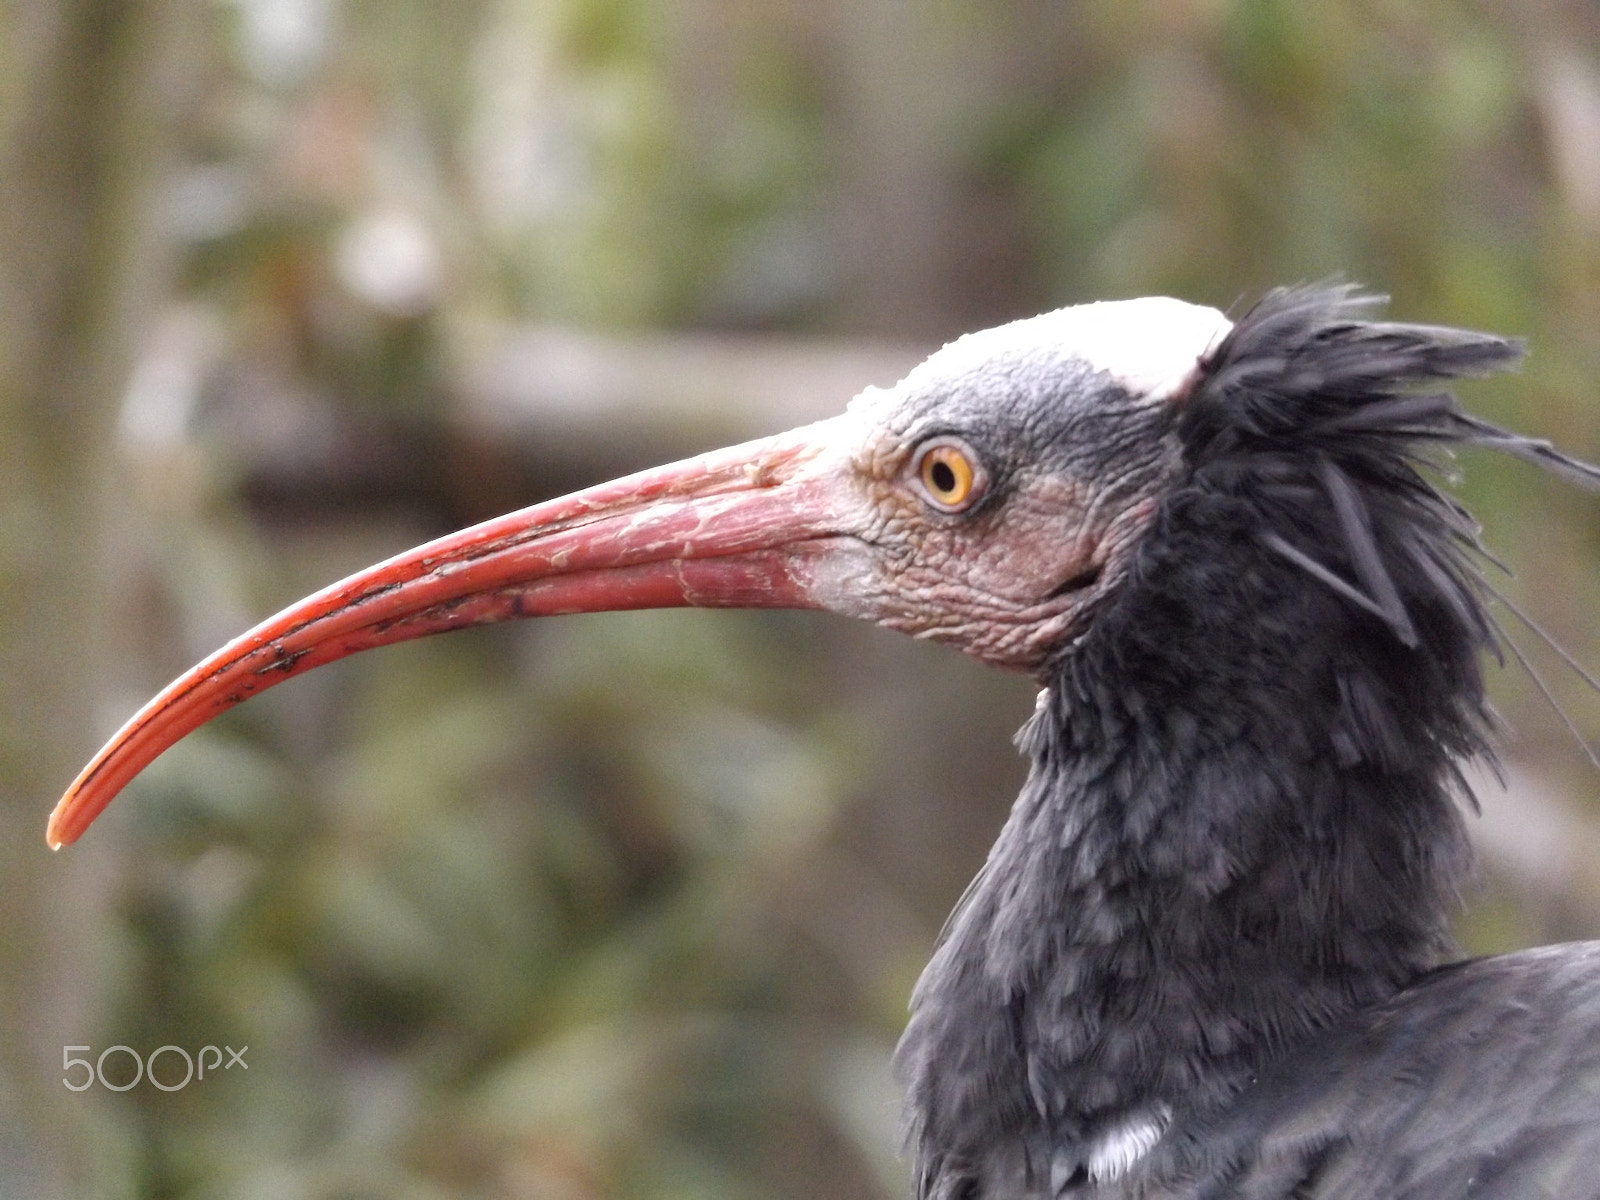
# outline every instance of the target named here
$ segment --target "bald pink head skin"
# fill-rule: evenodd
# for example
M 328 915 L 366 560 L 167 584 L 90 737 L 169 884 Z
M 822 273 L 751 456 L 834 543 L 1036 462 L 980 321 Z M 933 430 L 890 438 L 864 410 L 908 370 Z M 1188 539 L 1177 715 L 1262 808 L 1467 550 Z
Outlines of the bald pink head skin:
M 888 389 L 867 389 L 837 418 L 646 471 L 503 516 L 415 548 L 332 585 L 266 620 L 182 675 L 137 712 L 87 765 L 56 806 L 45 836 L 53 849 L 74 842 L 123 787 L 159 754 L 197 726 L 277 682 L 361 650 L 479 624 L 554 614 L 679 606 L 826 609 L 951 644 L 993 665 L 1032 672 L 1073 636 L 1095 598 L 1114 580 L 1173 465 L 1163 438 L 1164 413 L 1188 391 L 1205 356 L 1230 328 L 1219 312 L 1163 298 L 1072 307 L 958 339 Z M 952 505 L 936 457 L 971 466 L 964 496 Z

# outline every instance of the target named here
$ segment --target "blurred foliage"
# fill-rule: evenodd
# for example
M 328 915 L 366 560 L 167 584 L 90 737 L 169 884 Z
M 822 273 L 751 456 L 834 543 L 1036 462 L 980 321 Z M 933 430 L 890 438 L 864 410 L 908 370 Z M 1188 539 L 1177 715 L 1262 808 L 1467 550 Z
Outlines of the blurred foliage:
M 888 1058 L 919 963 L 1015 788 L 1003 730 L 1026 714 L 1028 687 L 806 616 L 664 613 L 568 619 L 399 647 L 288 684 L 191 738 L 155 765 L 64 864 L 39 862 L 48 784 L 162 680 L 282 602 L 481 510 L 505 459 L 449 433 L 464 370 L 511 322 L 937 339 L 1061 302 L 1162 291 L 1228 307 L 1273 284 L 1343 274 L 1394 295 L 1397 315 L 1518 332 L 1535 348 L 1523 376 L 1472 390 L 1487 415 L 1600 458 L 1600 16 L 1586 3 L 1186 0 L 1180 3 L 728 0 L 246 0 L 54 5 L 34 0 L 0 14 L 0 125 L 11 164 L 1 209 L 8 609 L 0 634 L 19 719 L 0 742 L 10 835 L 37 840 L 7 860 L 6 1053 L 0 1079 L 0 1193 L 122 1197 L 723 1197 L 904 1195 Z M 1516 468 L 1471 460 L 1465 494 L 1524 571 L 1517 593 L 1591 667 L 1600 573 L 1593 507 Z M 61 1096 L 56 1043 L 249 1046 L 248 1065 L 186 1088 Z M 1524 754 L 1592 796 L 1594 777 L 1521 675 L 1497 683 Z M 1467 935 L 1479 947 L 1569 928 L 1572 909 L 1495 892 Z M 1551 684 L 1588 731 L 1600 709 L 1559 667 Z M 297 471 L 330 460 L 354 483 L 322 496 Z M 416 461 L 394 465 L 377 430 L 405 430 Z M 262 465 L 299 501 L 263 505 Z M 50 563 L 66 547 L 97 560 L 84 576 Z M 72 283 L 47 305 L 48 260 Z

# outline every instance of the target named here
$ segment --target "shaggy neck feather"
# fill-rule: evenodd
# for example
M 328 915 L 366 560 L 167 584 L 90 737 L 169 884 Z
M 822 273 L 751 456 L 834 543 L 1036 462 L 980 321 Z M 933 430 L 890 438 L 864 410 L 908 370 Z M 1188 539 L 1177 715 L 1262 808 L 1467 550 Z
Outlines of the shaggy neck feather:
M 1031 774 L 981 874 L 957 911 L 918 991 L 898 1063 L 910 1089 L 910 1119 L 926 1178 L 985 1178 L 988 1189 L 1091 1178 L 1108 1145 L 1147 1144 L 1173 1116 L 1216 1107 L 1271 1056 L 1347 1011 L 1394 993 L 1449 949 L 1448 917 L 1469 853 L 1451 789 L 1451 753 L 1474 748 L 1482 718 L 1473 627 L 1421 588 L 1407 595 L 1421 644 L 1404 648 L 1382 622 L 1307 582 L 1292 564 L 1261 552 L 1253 530 L 1261 515 L 1202 492 L 1173 502 L 1130 578 L 1055 668 L 1039 709 L 1018 739 L 1033 761 Z M 1189 540 L 1203 537 L 1213 553 L 1196 558 Z

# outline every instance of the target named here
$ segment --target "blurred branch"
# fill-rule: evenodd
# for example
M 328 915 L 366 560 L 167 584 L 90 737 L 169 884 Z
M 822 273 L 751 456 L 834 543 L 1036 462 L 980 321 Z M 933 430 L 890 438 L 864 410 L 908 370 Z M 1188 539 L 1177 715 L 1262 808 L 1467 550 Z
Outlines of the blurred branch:
M 749 437 L 833 416 L 865 385 L 889 386 L 925 356 L 928 348 L 895 343 L 703 334 L 656 334 L 626 337 L 536 325 L 515 330 L 467 371 L 457 415 L 465 428 L 511 439 L 570 437 L 589 443 L 614 445 L 618 435 L 652 445 L 692 437 Z
M 436 524 L 472 521 L 613 475 L 724 443 L 740 441 L 835 415 L 867 384 L 890 385 L 923 357 L 927 348 L 886 342 L 703 334 L 611 335 L 556 326 L 512 326 L 464 368 L 442 416 L 419 417 L 330 407 L 320 395 L 238 360 L 222 366 L 220 386 L 204 386 L 220 402 L 203 421 L 205 438 L 222 448 L 242 477 L 244 494 L 259 511 L 290 516 L 422 508 Z

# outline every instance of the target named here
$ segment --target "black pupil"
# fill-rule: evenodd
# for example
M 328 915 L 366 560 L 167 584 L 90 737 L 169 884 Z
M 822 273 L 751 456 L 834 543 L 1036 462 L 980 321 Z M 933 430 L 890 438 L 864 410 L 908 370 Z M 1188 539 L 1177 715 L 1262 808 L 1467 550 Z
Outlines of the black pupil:
M 951 466 L 943 460 L 939 460 L 930 465 L 929 472 L 929 480 L 934 490 L 940 493 L 951 493 L 955 491 L 957 486 L 956 474 Z

